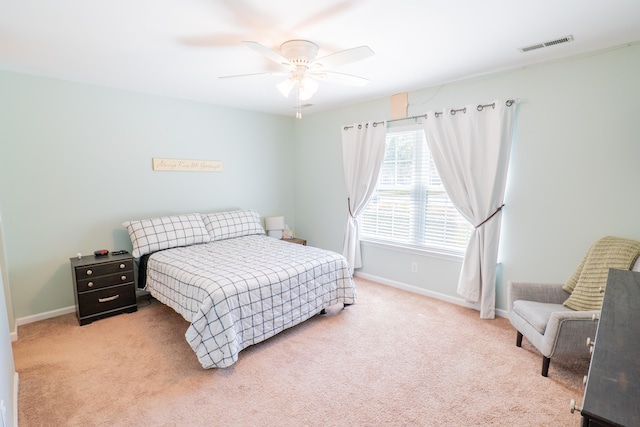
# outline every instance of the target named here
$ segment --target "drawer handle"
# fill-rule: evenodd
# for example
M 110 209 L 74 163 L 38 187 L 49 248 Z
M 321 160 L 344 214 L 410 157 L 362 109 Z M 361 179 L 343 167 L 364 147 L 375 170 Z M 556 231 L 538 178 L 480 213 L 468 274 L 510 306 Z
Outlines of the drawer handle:
M 125 268 L 125 264 L 120 264 L 120 269 L 124 269 Z
M 582 407 L 578 406 L 575 400 L 573 399 L 571 399 L 570 404 L 570 411 L 572 414 L 576 411 L 580 412 L 582 411 Z
M 99 297 L 98 302 L 103 303 L 113 301 L 120 297 L 118 295 L 120 294 L 105 298 L 100 298 Z
M 123 281 L 127 280 L 127 276 L 123 275 L 121 277 L 122 282 Z
M 93 274 L 92 269 L 91 271 L 90 269 L 86 271 L 87 276 L 88 275 L 92 275 Z
M 94 283 L 92 282 L 88 282 L 87 286 L 89 287 L 93 287 L 94 285 Z

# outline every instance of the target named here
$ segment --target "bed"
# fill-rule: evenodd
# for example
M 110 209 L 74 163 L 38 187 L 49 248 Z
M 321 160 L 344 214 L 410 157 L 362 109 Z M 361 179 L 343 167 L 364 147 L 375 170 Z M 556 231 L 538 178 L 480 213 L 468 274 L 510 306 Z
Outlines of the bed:
M 345 258 L 335 252 L 296 244 L 266 236 L 258 213 L 250 209 L 207 214 L 187 214 L 122 223 L 129 232 L 133 247 L 133 256 L 139 259 L 139 284 L 160 302 L 172 308 L 191 324 L 184 335 L 203 368 L 222 368 L 234 365 L 242 349 L 265 340 L 320 313 L 326 308 L 338 304 L 348 305 L 356 303 L 356 289 Z

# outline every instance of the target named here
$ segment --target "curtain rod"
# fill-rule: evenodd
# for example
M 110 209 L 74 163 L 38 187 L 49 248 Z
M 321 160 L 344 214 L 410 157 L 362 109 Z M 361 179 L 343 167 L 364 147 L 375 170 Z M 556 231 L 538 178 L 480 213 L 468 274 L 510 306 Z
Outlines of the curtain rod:
M 427 114 L 411 116 L 409 117 L 387 120 L 386 123 L 404 120 L 408 120 L 422 118 L 427 118 Z M 482 111 L 485 107 L 492 107 L 492 109 L 495 109 L 495 102 L 488 104 L 481 104 L 476 107 L 478 111 Z M 454 109 L 450 110 L 450 114 L 454 115 L 458 112 L 466 113 L 466 107 L 459 109 Z M 510 99 L 505 102 L 506 107 L 510 107 L 516 102 Z M 375 127 L 386 122 L 382 121 L 380 122 L 373 122 L 373 126 Z M 443 114 L 443 112 L 435 112 L 435 116 L 437 117 Z M 354 127 L 355 126 L 344 126 L 344 130 Z M 361 123 L 358 128 L 362 127 Z

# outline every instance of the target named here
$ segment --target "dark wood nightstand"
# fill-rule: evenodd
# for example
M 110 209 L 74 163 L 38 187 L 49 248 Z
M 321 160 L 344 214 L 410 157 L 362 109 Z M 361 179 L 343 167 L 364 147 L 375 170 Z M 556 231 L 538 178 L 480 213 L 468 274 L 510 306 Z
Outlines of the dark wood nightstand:
M 281 240 L 287 241 L 293 243 L 304 245 L 306 246 L 307 245 L 307 241 L 303 239 L 297 238 L 293 237 L 295 238 L 282 238 Z
M 109 255 L 97 257 L 93 255 L 70 258 L 77 318 L 81 326 L 87 324 L 95 320 L 126 312 L 137 312 L 137 305 L 133 265 L 133 258 L 130 254 L 118 255 Z

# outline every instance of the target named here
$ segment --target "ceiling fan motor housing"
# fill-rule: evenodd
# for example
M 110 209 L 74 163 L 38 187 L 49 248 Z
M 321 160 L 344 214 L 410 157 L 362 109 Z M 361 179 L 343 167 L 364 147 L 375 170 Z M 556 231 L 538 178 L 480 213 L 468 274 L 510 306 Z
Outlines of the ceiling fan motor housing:
M 311 62 L 315 59 L 318 53 L 318 46 L 313 42 L 305 40 L 291 40 L 283 43 L 280 47 L 281 54 L 290 61 L 303 62 L 304 60 Z

